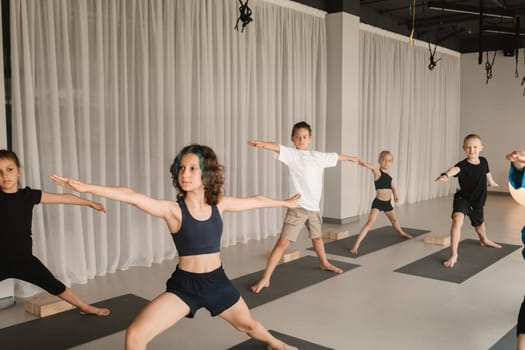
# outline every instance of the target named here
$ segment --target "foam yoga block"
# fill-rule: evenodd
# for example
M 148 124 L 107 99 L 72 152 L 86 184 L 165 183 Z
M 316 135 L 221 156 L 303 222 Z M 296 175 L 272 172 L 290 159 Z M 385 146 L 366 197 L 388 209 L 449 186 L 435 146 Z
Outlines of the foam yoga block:
M 280 264 L 295 260 L 300 258 L 300 251 L 298 250 L 286 250 L 283 254 L 283 255 L 279 261 L 279 265 Z M 272 251 L 268 251 L 267 254 L 267 258 L 270 256 L 271 252 Z
M 438 245 L 449 246 L 450 244 L 450 235 L 446 234 L 439 235 L 437 234 L 427 234 L 424 239 L 424 243 Z
M 38 317 L 44 317 L 48 316 L 72 309 L 74 307 L 65 301 L 56 296 L 45 293 L 41 293 L 29 298 L 24 301 L 25 309 L 28 312 Z
M 322 238 L 333 240 L 337 240 L 345 238 L 350 236 L 350 234 L 348 230 L 325 230 L 323 231 L 322 232 Z

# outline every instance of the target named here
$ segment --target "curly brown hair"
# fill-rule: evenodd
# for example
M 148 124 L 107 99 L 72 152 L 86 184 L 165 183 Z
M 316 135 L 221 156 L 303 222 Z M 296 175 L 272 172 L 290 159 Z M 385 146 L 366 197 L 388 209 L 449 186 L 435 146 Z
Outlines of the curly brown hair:
M 202 172 L 202 179 L 205 189 L 205 195 L 206 203 L 210 205 L 216 205 L 219 201 L 222 194 L 222 189 L 224 182 L 223 171 L 223 167 L 219 162 L 215 153 L 210 147 L 196 144 L 192 144 L 183 148 L 178 154 L 170 167 L 170 171 L 172 178 L 172 182 L 178 193 L 177 198 L 184 198 L 186 193 L 181 187 L 178 181 L 178 176 L 180 168 L 180 162 L 183 156 L 190 153 L 195 154 L 199 159 L 200 168 Z

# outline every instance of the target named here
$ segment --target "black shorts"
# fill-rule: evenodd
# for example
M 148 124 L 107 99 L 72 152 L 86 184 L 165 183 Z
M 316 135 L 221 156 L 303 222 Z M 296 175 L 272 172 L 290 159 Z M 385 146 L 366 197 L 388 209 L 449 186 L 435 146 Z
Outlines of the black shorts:
M 452 217 L 454 213 L 460 212 L 469 217 L 472 226 L 475 227 L 481 226 L 484 222 L 484 211 L 483 207 L 479 208 L 475 208 L 471 206 L 469 202 L 460 196 L 454 194 L 453 208 Z
M 32 255 L 28 255 L 15 258 L 15 259 L 0 260 L 0 281 L 9 278 L 14 278 L 28 282 L 38 286 L 51 294 L 56 295 L 63 293 L 66 289 L 66 286 L 58 280 L 55 277 L 39 259 Z
M 222 266 L 213 271 L 206 273 L 194 273 L 182 270 L 177 266 L 171 277 L 166 283 L 166 291 L 175 294 L 187 304 L 191 311 L 185 316 L 192 319 L 199 308 L 204 307 L 209 311 L 212 316 L 218 315 L 232 306 L 240 299 L 240 294 L 227 277 Z
M 518 318 L 517 329 L 517 335 L 521 334 L 525 334 L 525 298 L 521 305 L 519 312 Z
M 388 212 L 393 210 L 393 207 L 390 200 L 386 201 L 380 200 L 377 198 L 375 198 L 372 203 L 372 204 L 371 208 L 374 209 L 374 208 L 379 210 L 381 211 Z

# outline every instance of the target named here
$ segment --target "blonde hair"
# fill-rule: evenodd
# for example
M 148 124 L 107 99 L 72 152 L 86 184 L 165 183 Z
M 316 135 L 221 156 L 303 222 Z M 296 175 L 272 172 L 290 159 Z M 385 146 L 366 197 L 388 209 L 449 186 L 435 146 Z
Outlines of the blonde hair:
M 466 136 L 465 136 L 464 140 L 464 144 L 467 140 L 472 139 L 479 139 L 481 143 L 481 137 L 477 134 L 470 134 Z
M 391 152 L 387 150 L 384 150 L 380 152 L 378 158 L 379 161 L 383 159 L 384 157 L 388 155 L 392 155 L 393 158 L 393 156 Z

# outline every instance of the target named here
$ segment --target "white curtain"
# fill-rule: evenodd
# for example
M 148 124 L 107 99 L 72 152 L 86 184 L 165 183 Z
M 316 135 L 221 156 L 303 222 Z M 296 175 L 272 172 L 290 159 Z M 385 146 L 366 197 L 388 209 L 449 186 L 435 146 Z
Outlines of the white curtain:
M 286 171 L 269 152 L 250 148 L 246 142 L 252 138 L 288 143 L 293 122 L 306 119 L 323 134 L 326 112 L 326 41 L 324 17 L 318 14 L 255 0 L 250 1 L 254 20 L 242 33 L 233 29 L 237 19 L 239 3 L 235 0 L 11 0 L 11 29 L 13 92 L 13 128 L 14 148 L 24 164 L 23 184 L 53 192 L 59 191 L 46 177 L 52 172 L 96 183 L 127 186 L 157 198 L 176 198 L 168 169 L 178 150 L 189 143 L 202 143 L 214 148 L 225 167 L 226 195 L 245 196 L 259 193 L 275 197 L 287 195 Z M 35 210 L 33 225 L 34 251 L 64 283 L 86 282 L 88 278 L 136 265 L 146 265 L 174 257 L 175 249 L 164 223 L 129 206 L 94 198 L 107 204 L 108 212 L 104 215 L 86 208 L 47 205 Z M 277 234 L 282 224 L 284 209 L 267 209 L 225 215 L 223 246 Z
M 0 149 L 7 149 L 7 138 L 6 115 L 6 102 L 4 76 L 4 66 L 5 64 L 4 59 L 4 55 L 3 40 L 0 43 L 0 57 L 2 57 L 2 63 L 0 68 L 0 72 L 2 79 L 0 79 Z M 3 25 L 2 24 L 3 20 L 3 16 L 7 16 L 10 14 L 1 13 L 1 7 L 0 10 L 0 35 L 3 39 Z
M 436 177 L 458 161 L 461 142 L 459 133 L 460 111 L 460 58 L 458 53 L 440 49 L 436 53 L 436 59 L 440 59 L 436 67 L 432 71 L 427 68 L 429 61 L 429 51 L 425 43 L 412 46 L 407 45 L 407 39 L 367 25 L 362 25 L 360 36 L 360 84 L 361 88 L 359 154 L 367 161 L 377 164 L 379 151 L 389 150 L 393 153 L 394 161 L 391 173 L 397 185 L 401 204 L 405 202 L 412 203 L 453 193 L 455 186 L 454 181 L 445 184 L 433 182 Z M 373 190 L 373 178 L 369 172 L 359 172 L 360 199 L 358 212 L 361 214 L 370 211 L 370 204 L 375 194 Z

